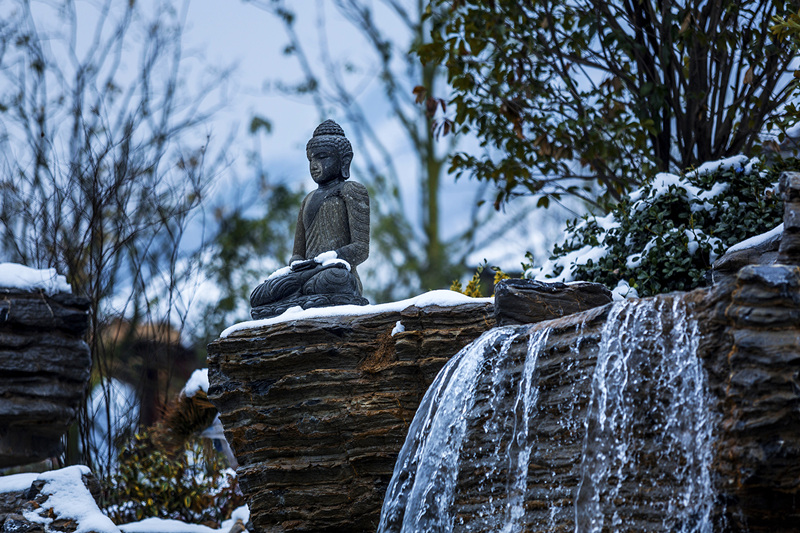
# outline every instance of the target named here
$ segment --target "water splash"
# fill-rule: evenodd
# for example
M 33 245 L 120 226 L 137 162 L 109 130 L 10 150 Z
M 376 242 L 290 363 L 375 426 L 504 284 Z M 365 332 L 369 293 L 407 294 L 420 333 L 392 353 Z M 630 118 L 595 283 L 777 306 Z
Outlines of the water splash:
M 592 396 L 585 424 L 586 431 L 581 468 L 581 479 L 575 506 L 575 531 L 594 533 L 609 527 L 613 530 L 622 524 L 624 514 L 628 528 L 632 517 L 644 524 L 660 523 L 664 531 L 707 533 L 712 530 L 711 515 L 714 494 L 710 474 L 712 455 L 712 424 L 708 390 L 701 362 L 697 356 L 699 337 L 697 323 L 687 317 L 687 307 L 676 297 L 634 302 L 619 302 L 611 310 L 602 332 L 602 339 L 592 384 Z

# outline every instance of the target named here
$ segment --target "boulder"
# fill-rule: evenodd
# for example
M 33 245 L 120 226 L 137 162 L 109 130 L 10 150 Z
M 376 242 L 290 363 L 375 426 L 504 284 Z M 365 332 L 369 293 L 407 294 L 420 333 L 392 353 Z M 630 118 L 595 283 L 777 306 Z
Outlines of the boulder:
M 90 350 L 83 337 L 88 325 L 89 300 L 61 292 L 48 297 L 44 292 L 26 292 L 0 288 L 0 467 L 32 463 L 59 454 L 61 449 L 61 438 L 74 419 L 85 396 L 90 376 L 91 362 Z
M 217 407 L 229 442 L 239 462 L 238 473 L 240 485 L 248 501 L 252 521 L 260 531 L 314 531 L 359 532 L 376 530 L 383 497 L 410 423 L 426 389 L 449 358 L 493 325 L 493 305 L 484 299 L 451 306 L 409 307 L 401 311 L 300 319 L 236 331 L 211 343 L 208 348 L 209 398 Z
M 495 317 L 498 325 L 534 323 L 557 318 L 608 304 L 612 301 L 612 292 L 602 284 L 587 282 L 564 283 L 560 282 L 546 282 L 524 279 L 506 279 L 499 282 L 495 289 Z

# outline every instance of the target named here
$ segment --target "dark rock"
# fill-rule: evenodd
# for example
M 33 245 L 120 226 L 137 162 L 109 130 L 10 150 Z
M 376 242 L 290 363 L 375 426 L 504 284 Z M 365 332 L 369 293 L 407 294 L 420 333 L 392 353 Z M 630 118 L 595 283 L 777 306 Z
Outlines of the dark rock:
M 784 234 L 781 243 L 777 262 L 784 264 L 800 265 L 800 172 L 784 172 L 781 177 L 780 188 L 784 203 Z
M 729 278 L 735 278 L 740 269 L 748 265 L 758 264 L 765 265 L 774 264 L 777 259 L 782 236 L 780 232 L 772 237 L 754 246 L 726 253 L 719 257 L 714 263 L 712 267 L 712 278 L 715 283 L 720 282 L 724 277 Z
M 209 345 L 210 397 L 220 411 L 226 434 L 241 464 L 238 472 L 257 527 L 264 531 L 373 531 L 396 457 L 422 395 L 446 360 L 465 344 L 493 326 L 491 306 L 475 304 L 449 308 L 409 308 L 400 313 L 298 320 L 234 333 Z M 707 374 L 715 430 L 711 480 L 718 496 L 711 513 L 717 531 L 795 531 L 800 516 L 800 267 L 774 265 L 745 267 L 738 276 L 707 289 L 657 297 L 668 310 L 679 298 L 690 310 L 699 327 L 697 351 Z M 535 426 L 536 444 L 530 457 L 523 529 L 533 531 L 573 530 L 587 417 L 602 328 L 611 306 L 603 307 L 521 328 L 551 330 L 537 362 L 538 398 Z M 646 468 L 623 482 L 617 501 L 602 504 L 617 506 L 626 531 L 662 531 L 669 488 L 660 481 L 683 466 L 649 456 L 645 445 L 638 452 Z M 476 531 L 495 531 L 482 513 L 489 495 L 496 499 L 506 488 L 481 485 L 475 474 L 491 466 L 478 459 L 460 465 L 453 507 L 459 523 Z M 490 402 L 490 390 L 480 384 L 464 447 L 464 454 L 487 448 L 481 422 Z M 527 336 L 512 344 L 503 371 L 519 374 L 527 352 Z M 626 503 L 641 488 L 659 508 Z M 636 427 L 637 439 L 662 439 L 645 424 Z M 406 331 L 391 335 L 398 319 Z M 653 390 L 650 381 L 640 384 L 641 391 Z
M 717 399 L 722 418 L 717 441 L 716 462 L 719 492 L 728 505 L 723 511 L 727 524 L 725 531 L 796 531 L 800 520 L 800 370 L 800 268 L 793 266 L 748 266 L 742 270 L 730 292 L 718 289 L 713 292 L 728 294 L 727 300 L 713 293 L 710 300 L 721 300 L 723 304 L 712 307 L 706 334 L 706 360 L 710 383 Z
M 61 438 L 74 419 L 86 393 L 91 367 L 89 348 L 82 338 L 88 326 L 88 300 L 65 294 L 48 296 L 41 292 L 25 292 L 2 289 L 0 293 L 0 467 L 32 463 L 59 454 L 61 449 Z
M 545 282 L 522 279 L 507 279 L 499 282 L 495 289 L 495 315 L 498 325 L 533 323 L 557 318 L 608 304 L 612 301 L 612 294 L 604 285 L 596 283 L 580 282 L 567 284 L 559 282 Z
M 746 266 L 735 280 L 689 293 L 675 293 L 652 298 L 662 310 L 672 310 L 676 302 L 689 312 L 699 328 L 697 353 L 708 378 L 710 423 L 714 424 L 710 479 L 716 496 L 711 509 L 714 532 L 796 532 L 800 519 L 800 314 L 800 268 L 792 266 Z M 505 344 L 508 356 L 483 371 L 475 388 L 474 405 L 466 415 L 466 433 L 458 453 L 460 458 L 452 507 L 457 531 L 495 533 L 509 482 L 505 462 L 492 454 L 498 439 L 486 427 L 517 427 L 496 413 L 514 413 L 514 393 L 502 397 L 493 384 L 499 374 L 508 376 L 509 383 L 519 381 L 533 334 L 547 328 L 548 337 L 536 360 L 536 413 L 530 421 L 534 442 L 528 464 L 524 511 L 518 530 L 537 532 L 589 530 L 585 523 L 576 528 L 576 501 L 588 497 L 580 492 L 589 416 L 594 375 L 600 349 L 601 334 L 611 305 L 530 326 L 511 326 L 520 336 L 510 344 L 501 336 L 485 352 L 498 353 Z M 620 475 L 618 488 L 613 498 L 598 500 L 607 518 L 603 531 L 665 531 L 665 521 L 670 518 L 671 481 L 686 465 L 679 458 L 651 453 L 665 440 L 663 434 L 653 430 L 659 407 L 658 384 L 652 373 L 662 351 L 648 349 L 647 342 L 659 345 L 659 336 L 636 340 L 644 354 L 638 375 L 647 377 L 627 390 L 634 440 L 626 440 L 628 461 L 637 460 L 638 468 Z M 401 515 L 390 518 L 386 531 L 398 531 Z M 675 326 L 667 320 L 656 330 L 665 333 Z M 608 520 L 613 514 L 619 522 L 613 528 Z
M 218 408 L 227 438 L 239 462 L 239 482 L 247 498 L 253 523 L 261 531 L 375 531 L 383 498 L 409 424 L 425 391 L 445 362 L 461 348 L 493 326 L 492 305 L 480 302 L 448 307 L 409 307 L 401 312 L 286 321 L 266 327 L 238 331 L 209 345 L 208 358 L 210 387 L 208 397 Z M 391 335 L 399 320 L 406 330 Z
M 9 514 L 3 522 L 3 527 L 2 531 L 5 533 L 45 533 L 44 524 L 30 522 L 20 514 Z

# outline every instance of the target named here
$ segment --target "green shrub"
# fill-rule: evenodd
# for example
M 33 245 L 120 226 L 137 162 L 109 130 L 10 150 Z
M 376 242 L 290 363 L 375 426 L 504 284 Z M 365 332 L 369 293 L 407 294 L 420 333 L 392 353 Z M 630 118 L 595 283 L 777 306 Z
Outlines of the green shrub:
M 608 216 L 601 218 L 588 215 L 567 224 L 565 241 L 554 248 L 553 256 L 542 267 L 526 271 L 526 277 L 564 281 L 577 280 L 599 282 L 611 287 L 630 285 L 641 297 L 677 290 L 689 290 L 709 283 L 707 274 L 714 260 L 731 245 L 772 229 L 782 222 L 783 206 L 777 194 L 777 183 L 783 170 L 800 170 L 800 161 L 793 159 L 782 161 L 766 168 L 761 160 L 737 156 L 680 175 L 660 174 L 617 204 Z
M 145 432 L 135 435 L 133 440 L 120 452 L 118 470 L 112 477 L 110 486 L 106 487 L 103 505 L 104 511 L 117 525 L 154 517 L 179 520 L 190 523 L 200 523 L 219 528 L 219 523 L 229 518 L 233 510 L 245 503 L 234 472 L 227 468 L 221 455 L 212 449 L 209 441 L 194 437 L 186 440 L 176 454 L 169 454 L 154 444 L 150 434 Z

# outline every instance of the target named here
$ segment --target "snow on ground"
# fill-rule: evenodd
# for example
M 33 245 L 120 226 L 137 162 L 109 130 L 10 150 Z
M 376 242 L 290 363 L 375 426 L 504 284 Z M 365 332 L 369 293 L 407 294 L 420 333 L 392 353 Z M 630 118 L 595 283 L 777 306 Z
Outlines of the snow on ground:
M 44 290 L 46 294 L 51 295 L 61 292 L 68 293 L 72 292 L 71 287 L 67 284 L 65 276 L 58 274 L 55 268 L 43 269 L 40 270 L 13 263 L 0 263 L 0 288 L 7 288 L 18 289 L 26 291 Z
M 313 308 L 305 310 L 298 306 L 289 309 L 279 316 L 266 319 L 247 321 L 232 325 L 223 331 L 219 336 L 224 338 L 240 330 L 266 326 L 294 320 L 341 316 L 359 316 L 401 311 L 412 306 L 422 307 L 433 306 L 449 307 L 468 303 L 485 302 L 489 303 L 493 302 L 494 298 L 472 298 L 458 292 L 447 290 L 434 290 L 415 297 L 403 300 L 381 304 L 360 306 L 356 305 L 346 305 L 318 308 Z
M 42 480 L 46 482 L 40 493 L 49 495 L 43 506 L 33 511 L 27 511 L 23 513 L 25 518 L 30 522 L 46 524 L 53 522 L 54 518 L 47 518 L 50 508 L 59 519 L 72 519 L 78 524 L 75 533 L 120 533 L 120 529 L 106 516 L 101 512 L 91 494 L 82 481 L 82 475 L 91 472 L 87 466 L 78 465 L 43 473 L 37 476 L 37 480 Z
M 225 533 L 229 532 L 236 522 L 241 521 L 244 525 L 248 522 L 250 514 L 249 509 L 246 504 L 232 511 L 230 519 L 222 522 L 219 529 L 214 529 L 207 526 L 196 524 L 188 524 L 181 521 L 170 519 L 150 518 L 140 521 L 122 525 L 118 528 L 124 533 Z
M 184 395 L 187 397 L 193 397 L 197 392 L 201 390 L 207 394 L 209 386 L 208 375 L 208 368 L 205 369 L 199 369 L 194 371 L 187 382 L 183 390 Z

